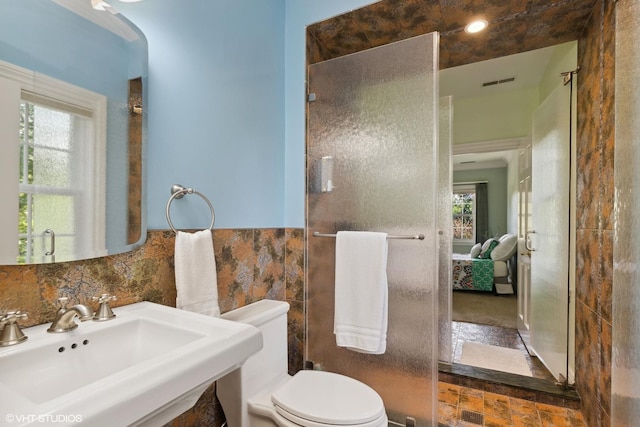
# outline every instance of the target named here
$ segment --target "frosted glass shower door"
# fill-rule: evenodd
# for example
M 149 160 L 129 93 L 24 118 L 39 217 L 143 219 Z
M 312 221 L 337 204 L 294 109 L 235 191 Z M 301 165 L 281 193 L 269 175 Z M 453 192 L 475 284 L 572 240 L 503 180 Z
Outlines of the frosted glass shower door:
M 571 91 L 569 85 L 564 86 L 560 84 L 537 109 L 533 118 L 532 155 L 532 228 L 531 245 L 533 250 L 530 256 L 531 262 L 531 283 L 530 288 L 531 302 L 530 335 L 532 348 L 557 381 L 568 377 L 568 303 L 570 248 L 569 243 L 570 195 L 571 135 Z
M 640 122 L 638 118 L 640 107 L 640 90 L 637 83 L 640 72 L 640 51 L 637 44 L 640 39 L 640 4 L 635 0 L 619 0 L 616 7 L 615 92 L 615 162 L 614 175 L 616 204 L 613 239 L 613 298 L 612 305 L 613 327 L 612 335 L 611 426 L 628 427 L 637 426 L 640 416 L 640 336 L 638 332 L 640 324 L 640 243 L 637 237 L 640 232 L 640 181 L 637 176 L 640 165 Z
M 438 216 L 439 228 L 438 232 L 439 246 L 439 294 L 438 298 L 439 322 L 439 360 L 448 363 L 452 363 L 452 320 L 451 316 L 452 308 L 452 257 L 453 219 L 451 213 L 453 190 L 452 164 L 453 110 L 453 98 L 449 96 L 440 99 L 439 108 L 439 118 L 438 173 L 439 177 L 438 192 Z
M 309 88 L 307 150 L 307 335 L 305 357 L 318 368 L 354 377 L 374 388 L 383 398 L 390 421 L 405 424 L 407 417 L 413 418 L 418 426 L 437 425 L 438 259 L 438 147 L 437 34 L 429 34 L 309 66 Z M 425 235 L 424 240 L 389 240 L 387 270 L 389 291 L 387 349 L 383 355 L 368 355 L 337 347 L 333 331 L 334 303 L 335 237 L 313 237 L 314 232 L 331 234 L 342 230 L 375 231 L 396 235 Z

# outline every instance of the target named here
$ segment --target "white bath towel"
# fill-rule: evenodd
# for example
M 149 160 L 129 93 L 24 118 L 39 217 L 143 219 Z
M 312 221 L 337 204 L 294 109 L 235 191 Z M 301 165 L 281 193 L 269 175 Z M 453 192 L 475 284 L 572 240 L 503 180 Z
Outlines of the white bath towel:
M 203 230 L 193 233 L 189 233 L 178 231 L 175 243 L 175 274 L 177 293 L 176 308 L 217 317 L 220 315 L 218 300 L 217 277 L 211 230 Z
M 386 339 L 388 316 L 388 287 L 386 270 L 387 264 L 387 233 L 342 231 L 337 233 L 336 240 L 335 303 L 334 332 L 338 346 L 364 353 L 375 354 L 383 354 L 386 350 Z

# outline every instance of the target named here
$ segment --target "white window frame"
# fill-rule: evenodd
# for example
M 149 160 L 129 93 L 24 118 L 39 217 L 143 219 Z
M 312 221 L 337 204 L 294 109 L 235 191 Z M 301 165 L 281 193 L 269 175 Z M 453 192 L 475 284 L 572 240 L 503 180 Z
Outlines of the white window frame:
M 5 62 L 0 60 L 0 93 L 3 98 L 0 102 L 3 111 L 15 111 L 16 114 L 0 115 L 0 146 L 3 152 L 3 158 L 15 160 L 0 176 L 5 184 L 0 192 L 0 196 L 5 202 L 0 209 L 0 221 L 16 224 L 15 231 L 0 243 L 0 261 L 8 263 L 17 258 L 18 220 L 18 195 L 26 189 L 19 183 L 19 173 L 18 164 L 20 145 L 18 140 L 19 130 L 19 106 L 24 97 L 31 99 L 46 100 L 45 104 L 71 112 L 82 111 L 83 115 L 92 117 L 93 123 L 92 144 L 87 145 L 81 165 L 81 177 L 83 185 L 80 191 L 78 207 L 83 212 L 76 212 L 76 217 L 82 221 L 76 225 L 77 236 L 82 238 L 79 244 L 84 250 L 89 249 L 98 256 L 105 246 L 106 234 L 106 190 L 107 100 L 105 96 L 54 78 Z M 29 188 L 29 192 L 37 194 L 39 189 Z M 41 260 L 30 260 L 37 263 Z
M 476 194 L 475 185 L 465 184 L 457 184 L 453 183 L 453 194 L 467 194 L 472 193 L 474 194 L 472 210 L 472 215 L 464 214 L 462 216 L 467 216 L 472 218 L 472 235 L 471 239 L 459 239 L 455 238 L 455 234 L 452 229 L 453 236 L 453 240 L 454 244 L 475 244 L 476 234 Z M 454 205 L 452 199 L 452 210 Z M 453 216 L 453 211 L 452 214 L 452 219 L 456 219 Z

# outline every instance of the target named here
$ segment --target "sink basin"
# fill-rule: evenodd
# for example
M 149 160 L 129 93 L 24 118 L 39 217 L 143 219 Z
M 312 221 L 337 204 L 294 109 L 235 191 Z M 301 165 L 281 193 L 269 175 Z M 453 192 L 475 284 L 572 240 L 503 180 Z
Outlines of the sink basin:
M 81 420 L 84 425 L 99 426 L 130 425 L 162 425 L 191 407 L 206 388 L 217 379 L 242 365 L 246 359 L 262 348 L 262 337 L 258 329 L 248 325 L 188 312 L 148 302 L 142 302 L 114 309 L 117 318 L 106 322 L 85 321 L 76 329 L 67 333 L 51 334 L 46 332 L 48 325 L 41 325 L 23 330 L 29 338 L 25 343 L 0 349 L 0 424 L 11 417 L 11 425 L 43 425 L 42 417 L 59 425 L 77 425 Z

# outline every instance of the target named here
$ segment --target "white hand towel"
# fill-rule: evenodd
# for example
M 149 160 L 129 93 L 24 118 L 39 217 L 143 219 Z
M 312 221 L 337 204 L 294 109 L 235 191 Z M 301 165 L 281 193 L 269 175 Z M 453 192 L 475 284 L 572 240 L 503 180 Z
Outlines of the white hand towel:
M 388 245 L 387 244 L 387 233 L 342 231 L 337 233 L 336 240 L 335 303 L 334 332 L 338 346 L 364 353 L 375 354 L 383 354 L 386 350 L 386 340 L 388 316 L 388 287 L 386 270 Z
M 177 293 L 176 308 L 217 317 L 221 315 L 218 302 L 217 277 L 211 230 L 203 230 L 193 233 L 177 232 L 175 244 L 175 274 Z

